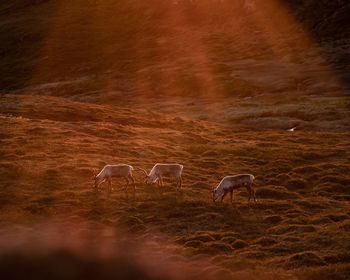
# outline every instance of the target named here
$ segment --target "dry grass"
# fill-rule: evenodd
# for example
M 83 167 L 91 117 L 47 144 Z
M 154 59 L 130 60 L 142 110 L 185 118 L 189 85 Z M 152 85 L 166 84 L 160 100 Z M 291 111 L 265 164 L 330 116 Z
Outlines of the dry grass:
M 349 169 L 347 143 L 348 132 L 328 132 L 325 139 L 322 131 L 301 131 L 293 133 L 278 130 L 256 131 L 237 126 L 233 129 L 221 122 L 184 117 L 178 117 L 176 113 L 150 111 L 137 107 L 109 105 L 75 102 L 63 98 L 28 95 L 6 95 L 1 98 L 1 147 L 2 159 L 0 163 L 1 179 L 1 218 L 4 236 L 15 224 L 29 229 L 37 224 L 56 219 L 79 219 L 93 223 L 101 227 L 110 227 L 125 239 L 125 235 L 138 244 L 139 240 L 147 240 L 153 244 L 156 253 L 163 246 L 171 247 L 171 255 L 205 262 L 205 275 L 235 276 L 244 277 L 237 271 L 244 271 L 254 280 L 254 270 L 262 271 L 268 265 L 273 275 L 279 275 L 281 279 L 288 279 L 290 270 L 305 268 L 310 279 L 327 266 L 327 275 L 346 274 L 348 260 L 347 253 L 350 248 L 348 235 L 350 219 L 348 181 Z M 150 168 L 154 162 L 180 162 L 184 164 L 184 187 L 178 192 L 170 180 L 164 188 L 143 185 L 141 174 L 137 174 L 137 192 L 135 197 L 124 194 L 121 190 L 122 182 L 113 181 L 114 191 L 108 196 L 104 185 L 98 190 L 92 189 L 91 170 L 109 163 L 128 163 L 144 168 Z M 218 181 L 219 176 L 251 171 L 256 176 L 257 205 L 248 205 L 245 191 L 235 193 L 234 204 L 213 205 L 210 190 Z M 84 270 L 86 263 L 76 264 L 76 260 L 63 256 L 63 260 Z M 79 224 L 80 232 L 90 232 L 89 227 Z M 68 223 L 64 230 L 75 227 L 74 223 Z M 107 240 L 119 239 L 112 234 Z M 26 236 L 26 230 L 17 236 Z
M 0 274 L 2 278 L 21 277 L 32 279 L 284 279 L 290 280 L 345 279 L 350 278 L 350 224 L 349 99 L 343 86 L 315 49 L 300 49 L 303 45 L 294 42 L 296 34 L 284 34 L 274 42 L 285 56 L 279 57 L 258 26 L 241 16 L 233 17 L 232 12 L 236 10 L 232 1 L 215 1 L 215 10 L 209 1 L 181 1 L 174 19 L 170 3 L 161 0 L 143 1 L 83 1 L 73 0 L 69 10 L 58 9 L 56 1 L 6 1 L 0 4 L 0 67 L 2 75 L 0 82 Z M 109 195 L 104 184 L 97 190 L 92 188 L 91 171 L 108 163 L 125 163 L 148 169 L 156 162 L 178 162 L 184 165 L 183 188 L 177 192 L 173 181 L 165 179 L 165 187 L 145 186 L 140 173 L 135 172 L 137 191 L 135 196 L 122 192 L 123 182 L 113 179 L 113 192 Z M 249 206 L 247 193 L 243 189 L 234 193 L 234 203 L 212 204 L 211 190 L 223 176 L 249 172 L 256 175 L 255 185 L 258 204 Z

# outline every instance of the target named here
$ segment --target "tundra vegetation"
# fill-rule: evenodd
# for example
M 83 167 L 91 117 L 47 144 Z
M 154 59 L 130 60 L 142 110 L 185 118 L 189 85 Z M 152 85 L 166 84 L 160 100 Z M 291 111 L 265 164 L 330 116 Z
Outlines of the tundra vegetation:
M 246 11 L 243 1 L 83 0 L 1 0 L 0 6 L 0 279 L 260 279 L 341 280 L 350 278 L 350 176 L 349 58 L 348 1 L 272 1 L 258 1 Z M 145 184 L 142 172 L 133 172 L 137 191 L 134 197 L 123 192 L 125 179 L 113 179 L 114 192 L 107 192 L 108 184 L 93 188 L 90 170 L 110 164 L 124 163 L 150 170 L 157 163 L 182 163 L 182 188 L 176 188 L 176 179 L 165 178 L 163 187 Z M 253 174 L 257 203 L 247 203 L 248 193 L 244 187 L 234 191 L 234 202 L 212 203 L 212 191 L 226 175 Z

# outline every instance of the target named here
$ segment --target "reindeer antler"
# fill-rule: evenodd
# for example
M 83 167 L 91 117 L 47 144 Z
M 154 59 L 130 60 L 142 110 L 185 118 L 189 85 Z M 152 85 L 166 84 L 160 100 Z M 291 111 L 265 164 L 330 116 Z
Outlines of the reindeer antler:
M 143 172 L 145 176 L 148 176 L 147 172 L 145 172 L 147 171 L 143 169 L 138 167 L 135 167 L 135 170 L 139 170 Z

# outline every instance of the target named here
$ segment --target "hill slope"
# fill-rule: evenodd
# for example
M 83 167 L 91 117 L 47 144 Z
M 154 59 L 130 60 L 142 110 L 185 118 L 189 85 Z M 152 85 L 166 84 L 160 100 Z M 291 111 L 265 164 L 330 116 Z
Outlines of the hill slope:
M 284 1 L 284 6 L 278 6 L 276 1 L 258 1 L 255 11 L 245 9 L 243 1 L 54 1 L 1 1 L 0 7 L 0 72 L 0 131 L 0 275 L 36 279 L 233 279 L 345 279 L 349 278 L 350 222 L 349 101 L 346 87 L 349 71 L 345 58 L 348 54 L 348 32 L 345 28 L 334 34 L 347 19 L 340 16 L 348 7 L 346 1 Z M 92 188 L 92 170 L 110 163 L 121 162 L 148 169 L 156 162 L 179 162 L 184 164 L 183 189 L 176 190 L 171 179 L 166 179 L 164 188 L 144 185 L 142 174 L 135 172 L 137 195 L 123 192 L 124 180 L 113 178 L 113 192 L 109 195 L 104 184 L 97 190 Z M 245 189 L 235 192 L 234 203 L 213 204 L 210 192 L 224 175 L 251 172 L 256 176 L 257 205 L 248 205 Z

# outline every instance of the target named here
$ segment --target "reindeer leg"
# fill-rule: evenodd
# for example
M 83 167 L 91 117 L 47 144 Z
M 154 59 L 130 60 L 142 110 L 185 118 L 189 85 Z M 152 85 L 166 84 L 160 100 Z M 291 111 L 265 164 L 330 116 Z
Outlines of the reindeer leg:
M 248 203 L 250 203 L 250 201 L 253 196 L 253 190 L 251 186 L 252 185 L 247 185 L 247 188 L 246 186 L 249 195 L 248 199 Z
M 111 192 L 112 188 L 112 185 L 111 178 L 108 178 L 108 192 Z
M 255 191 L 252 187 L 253 199 L 254 197 L 254 203 L 257 204 L 256 195 L 255 196 Z
M 233 203 L 233 190 L 231 190 L 230 193 L 230 199 L 232 205 Z
M 163 187 L 163 180 L 160 174 L 158 177 L 159 178 L 161 187 Z
M 221 201 L 219 202 L 223 203 L 223 200 L 227 194 L 227 192 L 225 191 L 221 198 Z
M 126 184 L 124 188 L 124 191 L 127 192 L 128 184 L 129 186 L 129 181 L 127 177 L 125 177 L 126 181 Z
M 135 181 L 132 175 L 131 174 L 128 176 L 130 180 L 131 180 L 133 185 L 134 193 L 136 192 L 136 188 Z
M 177 186 L 179 190 L 182 186 L 182 180 L 181 176 L 177 178 Z

